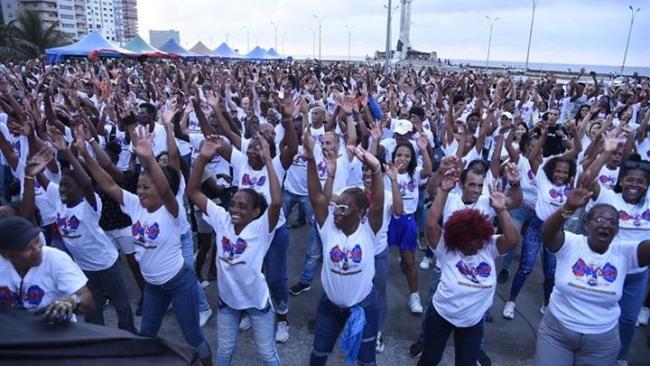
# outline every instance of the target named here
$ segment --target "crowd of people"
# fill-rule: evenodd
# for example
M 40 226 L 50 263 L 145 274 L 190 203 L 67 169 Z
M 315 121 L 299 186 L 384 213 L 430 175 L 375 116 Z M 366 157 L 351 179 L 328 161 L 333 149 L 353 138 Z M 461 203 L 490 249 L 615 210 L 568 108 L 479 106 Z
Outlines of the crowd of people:
M 506 320 L 516 317 L 516 300 L 542 253 L 543 294 L 534 365 L 625 365 L 637 324 L 648 325 L 650 298 L 646 293 L 650 255 L 650 81 L 646 78 L 603 80 L 584 70 L 563 81 L 551 73 L 534 78 L 476 71 L 398 66 L 386 74 L 380 65 L 307 62 L 155 62 L 113 59 L 79 59 L 48 66 L 39 60 L 0 66 L 0 149 L 2 153 L 0 225 L 0 306 L 42 313 L 49 323 L 73 321 L 81 314 L 86 322 L 104 325 L 105 303 L 114 306 L 120 329 L 155 337 L 170 307 L 185 339 L 205 365 L 230 365 L 240 331 L 251 328 L 258 357 L 267 365 L 281 365 L 276 344 L 289 341 L 290 297 L 309 291 L 319 266 L 323 293 L 314 311 L 315 331 L 309 365 L 324 365 L 337 343 L 348 362 L 374 366 L 378 353 L 383 352 L 388 302 L 404 302 L 404 310 L 422 316 L 409 351 L 423 365 L 439 364 L 449 336 L 453 333 L 456 365 L 490 364 L 482 333 L 498 286 L 508 283 L 513 260 L 519 259 L 507 302 L 500 313 Z M 288 244 L 300 225 L 307 225 L 310 233 L 300 278 L 288 278 L 287 257 L 301 255 Z M 400 262 L 409 297 L 387 299 L 390 257 Z M 213 353 L 204 335 L 213 310 L 216 314 L 217 349 Z M 140 302 L 130 304 L 124 273 L 134 276 Z M 430 272 L 429 294 L 419 294 L 418 268 Z M 209 304 L 205 291 L 218 291 L 218 304 Z M 142 317 L 137 330 L 135 316 Z

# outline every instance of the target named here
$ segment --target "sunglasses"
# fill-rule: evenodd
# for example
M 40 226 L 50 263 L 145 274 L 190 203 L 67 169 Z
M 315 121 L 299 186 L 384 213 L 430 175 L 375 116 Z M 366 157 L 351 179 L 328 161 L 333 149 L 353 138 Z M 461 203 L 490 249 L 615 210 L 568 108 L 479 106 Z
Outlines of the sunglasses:
M 349 206 L 344 204 L 340 204 L 340 205 L 333 202 L 329 202 L 329 207 L 334 214 L 337 215 L 345 215 L 350 211 L 350 207 Z
M 604 226 L 602 225 L 607 224 L 611 226 L 615 226 L 618 225 L 618 220 L 613 218 L 598 217 L 594 217 L 591 221 L 599 226 Z

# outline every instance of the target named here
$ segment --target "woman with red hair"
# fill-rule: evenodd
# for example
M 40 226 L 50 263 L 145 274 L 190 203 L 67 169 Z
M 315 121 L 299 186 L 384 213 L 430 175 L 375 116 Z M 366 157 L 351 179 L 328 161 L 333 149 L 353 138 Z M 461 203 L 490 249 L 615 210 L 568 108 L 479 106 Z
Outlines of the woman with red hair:
M 455 365 L 475 365 L 478 359 L 483 332 L 483 316 L 492 303 L 496 287 L 495 258 L 508 252 L 519 242 L 520 236 L 507 210 L 505 193 L 495 190 L 490 192 L 490 204 L 496 214 L 497 220 L 503 234 L 495 235 L 493 227 L 487 217 L 478 210 L 472 209 L 464 209 L 456 211 L 447 219 L 442 230 L 439 224 L 447 197 L 455 185 L 459 175 L 455 169 L 445 173 L 427 219 L 427 233 L 431 249 L 435 252 L 441 271 L 441 279 L 432 300 L 432 306 L 428 306 L 425 317 L 423 353 L 417 365 L 436 365 L 440 362 L 449 335 L 454 332 L 455 356 Z

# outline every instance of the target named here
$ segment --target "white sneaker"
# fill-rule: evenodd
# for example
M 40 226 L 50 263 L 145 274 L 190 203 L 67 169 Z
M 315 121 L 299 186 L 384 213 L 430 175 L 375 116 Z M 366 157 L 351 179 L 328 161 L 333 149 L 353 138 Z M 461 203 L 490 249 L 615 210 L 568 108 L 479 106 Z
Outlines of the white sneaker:
M 384 352 L 385 348 L 385 345 L 383 339 L 382 333 L 380 330 L 377 335 L 376 342 L 376 352 L 380 353 Z
M 240 321 L 239 328 L 240 331 L 245 331 L 251 328 L 251 324 L 249 316 L 243 315 Z
M 542 305 L 539 310 L 540 312 L 540 314 L 544 315 L 547 309 L 547 306 L 546 305 Z
M 506 319 L 513 319 L 514 317 L 516 304 L 512 301 L 508 301 L 505 305 L 503 310 L 502 312 L 502 316 Z
M 409 298 L 409 300 L 408 305 L 411 312 L 411 313 L 418 314 L 422 314 L 423 312 L 423 306 L 422 306 L 420 298 L 419 293 L 412 293 Z
M 424 270 L 428 270 L 433 261 L 433 258 L 431 257 L 424 256 L 422 260 L 419 265 L 420 269 Z
M 212 310 L 210 309 L 200 312 L 199 311 L 200 321 L 200 326 L 203 327 L 207 322 L 211 316 L 212 314 Z
M 650 308 L 644 307 L 643 306 L 638 316 L 638 322 L 640 325 L 647 326 L 649 322 L 650 314 Z
M 617 366 L 628 366 L 628 362 L 625 360 L 617 360 Z
M 209 281 L 205 280 L 203 280 L 200 284 L 200 286 L 204 289 L 206 289 L 210 287 L 211 285 Z
M 288 341 L 289 337 L 289 326 L 287 322 L 285 321 L 279 321 L 278 323 L 277 321 L 277 326 L 275 334 L 275 339 L 277 343 L 285 343 Z

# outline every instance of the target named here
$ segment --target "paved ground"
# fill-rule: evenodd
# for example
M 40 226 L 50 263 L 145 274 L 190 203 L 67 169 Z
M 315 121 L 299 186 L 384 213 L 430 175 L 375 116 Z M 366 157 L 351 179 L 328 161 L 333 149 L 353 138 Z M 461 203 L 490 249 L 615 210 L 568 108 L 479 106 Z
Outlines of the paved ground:
M 500 314 L 510 287 L 510 283 L 499 285 L 491 311 L 494 316 L 494 322 L 485 326 L 485 348 L 493 361 L 493 365 L 531 365 L 535 347 L 535 333 L 541 317 L 539 310 L 543 298 L 541 267 L 539 263 L 529 278 L 518 299 L 517 308 L 518 312 L 514 320 L 504 320 Z M 388 316 L 386 322 L 385 336 L 386 350 L 377 356 L 378 365 L 414 365 L 418 362 L 408 356 L 408 347 L 418 335 L 421 318 L 410 314 L 406 305 L 408 293 L 405 279 L 400 270 L 397 251 L 392 251 L 391 256 L 391 264 L 388 288 Z M 284 365 L 307 365 L 313 337 L 308 328 L 308 322 L 315 316 L 317 300 L 321 292 L 319 275 L 312 286 L 312 290 L 297 297 L 290 296 L 290 318 L 291 326 L 289 343 L 278 345 L 279 354 Z M 291 240 L 289 252 L 289 281 L 290 285 L 296 281 L 302 269 L 302 264 L 309 233 L 307 225 L 291 231 Z M 240 335 L 239 342 L 235 353 L 233 365 L 243 365 L 250 366 L 263 365 L 256 357 L 251 331 L 247 331 Z M 636 333 L 630 356 L 630 365 L 649 365 L 650 352 L 645 345 L 648 328 L 639 328 Z M 175 341 L 184 342 L 172 313 L 168 313 L 159 335 Z M 216 316 L 213 316 L 203 330 L 213 350 L 217 349 L 216 328 Z M 135 304 L 137 300 L 135 284 L 126 266 L 123 264 L 123 273 Z M 426 295 L 430 272 L 419 270 L 420 289 L 423 300 Z M 450 339 L 442 365 L 453 365 L 453 347 Z M 216 282 L 206 290 L 211 304 L 216 305 Z M 330 359 L 329 365 L 344 365 L 343 359 L 340 353 L 336 352 Z M 110 308 L 105 312 L 109 325 L 116 326 L 114 311 Z M 140 319 L 136 317 L 138 328 Z

